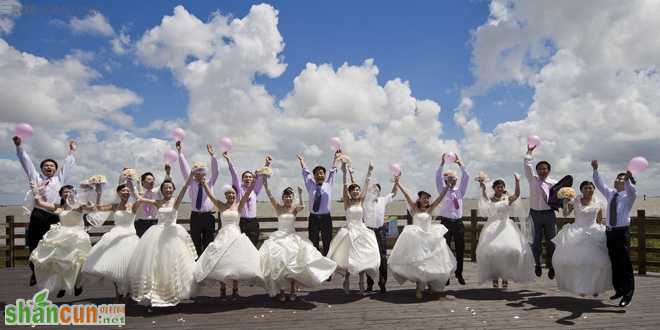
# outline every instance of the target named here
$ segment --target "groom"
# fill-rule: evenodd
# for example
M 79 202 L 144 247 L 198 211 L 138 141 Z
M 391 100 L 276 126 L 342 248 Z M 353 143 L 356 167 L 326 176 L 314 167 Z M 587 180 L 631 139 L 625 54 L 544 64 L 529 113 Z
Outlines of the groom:
M 598 171 L 598 160 L 593 160 L 591 164 L 593 169 L 593 180 L 596 187 L 608 200 L 606 230 L 607 246 L 612 267 L 612 281 L 616 294 L 609 299 L 615 299 L 622 298 L 618 306 L 625 307 L 631 303 L 634 291 L 634 274 L 629 252 L 630 248 L 630 234 L 629 230 L 630 220 L 630 213 L 636 198 L 636 190 L 630 181 L 635 182 L 630 172 L 623 173 L 619 173 L 614 182 L 614 190 L 605 185 Z
M 532 219 L 534 230 L 534 237 L 532 245 L 532 250 L 535 261 L 535 273 L 538 278 L 542 275 L 542 269 L 540 263 L 542 237 L 544 237 L 546 242 L 547 254 L 545 259 L 546 265 L 549 268 L 548 275 L 549 279 L 554 279 L 555 273 L 552 263 L 552 256 L 554 252 L 554 244 L 551 240 L 555 237 L 557 232 L 555 211 L 548 204 L 548 199 L 550 196 L 551 190 L 556 181 L 548 178 L 551 171 L 551 166 L 549 162 L 543 160 L 538 162 L 535 167 L 536 174 L 533 173 L 532 166 L 532 154 L 536 146 L 528 146 L 527 153 L 524 159 L 524 172 L 529 184 L 529 202 L 530 212 L 529 214 Z

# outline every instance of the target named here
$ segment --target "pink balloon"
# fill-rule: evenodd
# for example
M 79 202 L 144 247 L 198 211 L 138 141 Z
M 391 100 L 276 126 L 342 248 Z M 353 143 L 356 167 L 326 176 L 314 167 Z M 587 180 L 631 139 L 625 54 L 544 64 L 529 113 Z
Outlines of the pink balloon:
M 390 169 L 393 175 L 395 176 L 399 176 L 401 174 L 401 170 L 400 165 L 395 163 L 390 166 Z
M 537 135 L 529 135 L 527 141 L 529 142 L 527 142 L 529 147 L 534 147 L 540 145 L 541 140 L 540 139 Z
M 232 140 L 228 137 L 224 137 L 219 140 L 220 149 L 224 152 L 226 152 L 231 150 L 233 145 Z
M 632 174 L 636 174 L 645 171 L 648 167 L 648 161 L 643 157 L 635 157 L 630 160 L 630 161 L 627 168 Z
M 342 150 L 341 149 L 341 141 L 339 137 L 332 137 L 330 140 L 330 145 L 334 151 Z
M 15 135 L 21 138 L 22 139 L 30 138 L 33 134 L 33 130 L 32 126 L 26 123 L 20 123 L 16 125 L 15 130 Z
M 174 140 L 178 142 L 183 140 L 185 137 L 185 131 L 181 128 L 178 127 L 174 129 L 172 133 L 172 138 L 173 136 Z
M 457 157 L 455 153 L 451 152 L 449 152 L 445 154 L 444 158 L 445 162 L 452 163 L 455 161 L 456 161 Z
M 165 152 L 164 157 L 165 163 L 170 164 L 178 160 L 178 155 L 176 151 L 172 150 L 169 150 Z

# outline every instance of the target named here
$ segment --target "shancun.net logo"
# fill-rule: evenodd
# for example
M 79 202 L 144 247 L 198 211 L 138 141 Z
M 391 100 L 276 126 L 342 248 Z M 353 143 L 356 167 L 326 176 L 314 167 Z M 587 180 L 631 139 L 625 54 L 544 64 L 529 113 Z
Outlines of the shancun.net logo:
M 5 306 L 5 325 L 125 325 L 125 304 L 108 304 L 98 305 L 94 304 L 74 305 L 65 304 L 57 305 L 48 300 L 49 289 L 43 289 L 35 294 L 31 300 L 17 299 L 15 305 L 10 304 Z

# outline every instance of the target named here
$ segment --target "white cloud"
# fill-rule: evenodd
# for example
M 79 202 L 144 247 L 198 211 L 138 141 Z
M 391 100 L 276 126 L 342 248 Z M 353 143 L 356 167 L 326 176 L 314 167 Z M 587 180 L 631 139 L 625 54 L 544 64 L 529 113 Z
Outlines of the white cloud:
M 108 21 L 104 15 L 97 11 L 92 11 L 86 16 L 82 18 L 72 17 L 69 23 L 70 28 L 76 33 L 85 34 L 99 35 L 107 37 L 115 36 L 115 31 Z
M 597 158 L 604 162 L 604 168 L 610 176 L 624 168 L 628 160 L 634 156 L 642 155 L 648 158 L 652 167 L 658 167 L 660 160 L 660 149 L 656 148 L 660 136 L 660 79 L 658 73 L 660 46 L 656 41 L 660 26 L 655 14 L 660 11 L 660 1 L 555 1 L 551 3 L 496 0 L 491 3 L 491 14 L 488 22 L 474 30 L 473 51 L 475 84 L 463 92 L 464 98 L 455 115 L 455 121 L 463 128 L 465 137 L 463 144 L 466 155 L 481 167 L 494 170 L 500 176 L 519 169 L 527 135 L 537 133 L 543 140 L 538 157 L 551 160 L 556 175 L 571 173 L 582 179 L 590 178 L 589 160 Z M 473 104 L 470 97 L 486 92 L 493 86 L 510 83 L 528 85 L 535 91 L 527 116 L 517 121 L 499 123 L 492 132 L 482 132 L 478 120 L 472 113 Z M 659 178 L 656 171 L 640 175 L 639 189 L 647 193 L 660 193 L 659 188 L 654 184 Z
M 8 34 L 12 32 L 14 25 L 14 20 L 21 14 L 22 6 L 20 2 L 16 0 L 0 0 L 0 37 L 4 34 Z

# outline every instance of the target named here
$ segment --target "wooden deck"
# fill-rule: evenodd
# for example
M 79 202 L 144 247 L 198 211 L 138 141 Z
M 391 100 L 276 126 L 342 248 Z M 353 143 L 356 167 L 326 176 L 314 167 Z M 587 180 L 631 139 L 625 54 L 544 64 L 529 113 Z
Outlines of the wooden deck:
M 237 302 L 219 300 L 217 287 L 204 288 L 194 300 L 175 307 L 148 311 L 145 307 L 132 304 L 127 306 L 127 324 L 121 328 L 130 329 L 377 329 L 500 328 L 579 328 L 658 329 L 660 325 L 660 274 L 650 274 L 636 277 L 636 293 L 631 306 L 619 309 L 607 296 L 596 299 L 580 298 L 559 292 L 554 282 L 545 277 L 527 285 L 510 284 L 509 289 L 495 289 L 476 283 L 476 264 L 467 261 L 465 268 L 466 286 L 459 286 L 454 279 L 444 293 L 426 297 L 418 302 L 414 296 L 414 286 L 410 283 L 400 286 L 390 279 L 387 294 L 376 293 L 363 297 L 355 291 L 346 296 L 340 288 L 342 279 L 338 275 L 318 290 L 302 291 L 299 301 L 282 303 L 265 295 L 263 289 L 241 285 L 240 292 L 243 297 Z M 26 267 L 0 269 L 0 302 L 3 313 L 5 304 L 13 304 L 17 298 L 31 298 L 35 290 L 27 286 L 30 270 Z M 110 284 L 102 287 L 87 287 L 80 297 L 48 298 L 57 303 L 112 303 L 113 290 Z M 351 289 L 357 289 L 356 276 Z

